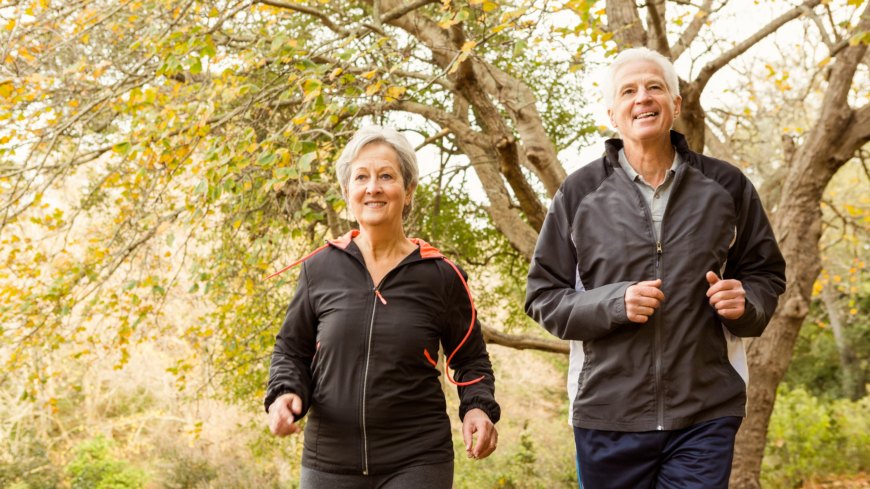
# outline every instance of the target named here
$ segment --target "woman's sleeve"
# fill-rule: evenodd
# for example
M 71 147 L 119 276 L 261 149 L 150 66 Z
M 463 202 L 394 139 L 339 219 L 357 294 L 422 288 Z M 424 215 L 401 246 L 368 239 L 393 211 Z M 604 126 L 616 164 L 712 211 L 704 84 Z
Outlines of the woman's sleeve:
M 451 359 L 449 366 L 454 370 L 453 377 L 456 382 L 467 382 L 483 377 L 479 382 L 466 386 L 457 386 L 460 400 L 459 414 L 460 420 L 464 420 L 465 415 L 469 410 L 478 408 L 485 412 L 494 424 L 500 419 L 500 408 L 494 397 L 495 390 L 493 370 L 483 337 L 479 321 L 475 318 L 473 329 L 468 338 Z M 468 331 L 471 320 L 472 310 L 469 296 L 458 276 L 451 270 L 451 274 L 454 278 L 452 287 L 448 296 L 448 302 L 444 316 L 446 324 L 443 329 L 441 341 L 447 358 L 451 355 L 462 341 Z M 460 269 L 463 276 L 467 281 L 467 274 Z
M 311 364 L 316 351 L 317 316 L 310 302 L 307 276 L 305 264 L 303 264 L 300 273 L 295 293 L 287 310 L 283 324 L 277 337 L 271 359 L 267 392 L 264 403 L 266 412 L 278 396 L 288 393 L 298 394 L 302 401 L 302 410 L 297 419 L 304 417 L 310 407 L 311 397 Z

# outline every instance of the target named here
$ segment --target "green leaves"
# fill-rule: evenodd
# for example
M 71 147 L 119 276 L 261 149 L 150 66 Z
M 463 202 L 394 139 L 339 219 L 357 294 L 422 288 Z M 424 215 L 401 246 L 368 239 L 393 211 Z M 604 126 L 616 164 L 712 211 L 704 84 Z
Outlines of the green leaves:
M 130 142 L 123 142 L 114 145 L 112 149 L 115 153 L 119 154 L 122 156 L 126 156 L 131 150 L 132 146 Z

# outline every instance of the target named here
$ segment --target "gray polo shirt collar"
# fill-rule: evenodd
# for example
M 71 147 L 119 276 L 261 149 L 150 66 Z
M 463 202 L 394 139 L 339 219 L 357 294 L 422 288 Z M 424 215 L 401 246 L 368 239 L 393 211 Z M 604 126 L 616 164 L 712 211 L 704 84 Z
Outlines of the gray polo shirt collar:
M 620 148 L 618 154 L 619 163 L 628 176 L 631 181 L 636 182 L 640 181 L 651 187 L 649 183 L 645 181 L 641 175 L 636 172 L 626 158 L 624 148 Z M 666 176 L 662 184 L 672 178 L 678 167 L 682 162 L 679 152 L 678 153 L 675 148 L 675 155 L 673 163 Z

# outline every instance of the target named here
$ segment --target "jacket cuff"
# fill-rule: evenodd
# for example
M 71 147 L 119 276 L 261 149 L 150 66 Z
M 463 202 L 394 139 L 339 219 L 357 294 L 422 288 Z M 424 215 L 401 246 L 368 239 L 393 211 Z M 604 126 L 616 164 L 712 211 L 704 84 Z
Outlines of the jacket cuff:
M 459 411 L 459 415 L 460 421 L 464 422 L 464 418 L 468 411 L 475 409 L 480 409 L 489 417 L 490 421 L 494 424 L 498 422 L 500 418 L 500 410 L 497 405 L 493 413 L 485 404 L 477 402 L 473 402 L 466 405 L 461 405 Z
M 268 394 L 264 401 L 264 405 L 266 413 L 268 414 L 270 406 L 274 403 L 276 399 L 285 394 L 294 393 L 290 388 L 284 387 L 272 393 Z
M 729 319 L 719 315 L 719 317 L 723 325 L 734 335 L 740 337 L 752 337 L 759 336 L 763 331 L 764 323 L 763 316 L 763 309 L 759 308 L 752 299 L 748 290 L 745 297 L 744 313 L 738 318 L 734 319 Z M 759 332 L 759 325 L 762 327 Z

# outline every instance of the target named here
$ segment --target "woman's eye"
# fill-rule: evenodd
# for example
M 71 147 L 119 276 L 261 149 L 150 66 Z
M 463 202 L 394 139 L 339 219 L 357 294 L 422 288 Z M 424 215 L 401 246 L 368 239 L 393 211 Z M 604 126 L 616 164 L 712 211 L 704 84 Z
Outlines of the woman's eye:
M 357 176 L 356 176 L 355 180 L 361 180 L 366 178 L 366 176 L 364 175 L 359 175 Z
M 383 179 L 391 179 L 392 177 L 392 175 L 388 174 L 384 174 L 380 177 Z

